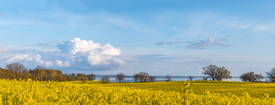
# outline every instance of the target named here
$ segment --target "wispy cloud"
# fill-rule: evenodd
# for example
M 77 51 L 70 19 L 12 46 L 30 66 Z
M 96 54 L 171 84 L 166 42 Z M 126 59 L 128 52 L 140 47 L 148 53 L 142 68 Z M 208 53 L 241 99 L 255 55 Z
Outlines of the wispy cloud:
M 0 14 L 0 17 L 6 17 L 6 15 L 4 14 Z
M 226 47 L 230 45 L 221 44 L 223 43 L 217 43 L 223 41 L 228 41 L 225 39 L 218 39 L 210 38 L 206 40 L 192 41 L 186 42 L 191 44 L 185 47 L 188 47 L 186 48 L 195 49 L 205 49 L 207 47 Z
M 162 41 L 162 42 L 155 43 L 158 45 L 168 45 L 177 44 L 181 44 L 181 42 L 180 41 L 170 42 L 166 41 Z
M 260 34 L 259 33 L 266 36 L 275 34 L 274 33 L 275 23 L 274 21 L 263 21 L 256 18 L 247 17 L 249 18 L 247 18 L 240 15 L 235 15 L 218 12 L 212 11 L 190 11 L 192 12 L 183 13 L 179 12 L 173 14 L 184 14 L 175 17 L 174 21 L 178 21 L 177 24 L 178 23 L 185 24 L 189 26 L 187 27 L 181 27 L 185 25 L 175 25 L 173 26 L 175 30 L 175 31 L 179 32 L 178 36 L 179 38 L 194 37 L 208 36 L 209 37 L 222 37 L 230 35 L 232 35 L 232 31 L 234 33 L 248 33 L 235 37 L 244 37 L 244 38 L 248 36 L 257 36 Z M 179 21 L 181 19 L 185 19 L 181 21 Z

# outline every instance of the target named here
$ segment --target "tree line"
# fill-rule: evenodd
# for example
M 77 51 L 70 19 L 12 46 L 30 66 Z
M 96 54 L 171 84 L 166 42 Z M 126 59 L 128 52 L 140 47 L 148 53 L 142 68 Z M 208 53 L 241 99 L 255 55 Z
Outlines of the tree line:
M 220 81 L 224 79 L 228 79 L 232 78 L 231 73 L 231 72 L 227 70 L 224 66 L 219 67 L 215 65 L 210 65 L 208 66 L 203 68 L 203 73 L 204 75 L 208 75 L 210 79 L 211 78 L 214 82 L 214 80 Z M 261 80 L 265 77 L 261 75 L 263 74 L 255 74 L 255 73 L 251 71 L 252 72 L 243 73 L 240 77 L 241 80 L 245 82 L 261 82 Z M 267 76 L 269 77 L 269 81 L 271 82 L 275 82 L 275 68 L 272 68 L 270 72 L 266 72 Z
M 87 81 L 85 80 L 95 80 L 96 76 L 95 74 L 90 74 L 86 75 L 82 73 L 79 73 L 63 74 L 62 71 L 53 69 L 46 69 L 40 66 L 35 67 L 34 69 L 30 69 L 28 70 L 23 64 L 17 63 L 10 63 L 5 66 L 5 69 L 1 68 L 0 69 L 0 79 L 18 79 L 16 80 L 22 79 L 26 79 L 24 80 L 30 79 L 38 81 L 72 81 L 79 80 L 85 82 Z M 208 80 L 208 78 L 211 78 L 211 80 L 215 81 L 221 81 L 224 79 L 228 79 L 232 78 L 231 73 L 230 71 L 223 66 L 219 67 L 215 65 L 210 65 L 203 68 L 202 67 L 203 73 L 203 74 L 208 76 L 202 79 L 204 80 Z M 156 81 L 156 77 L 152 76 L 145 72 L 141 72 L 137 74 L 132 75 L 135 82 L 152 82 Z M 249 72 L 241 75 L 240 78 L 242 81 L 249 82 L 257 82 L 261 81 L 261 79 L 265 78 L 260 74 L 256 74 L 253 72 Z M 270 72 L 266 72 L 269 78 L 270 82 L 275 82 L 275 68 L 272 68 Z M 115 78 L 120 82 L 124 82 L 126 76 L 122 73 L 118 73 Z M 110 81 L 109 77 L 106 76 L 101 79 L 102 83 L 109 83 Z M 172 76 L 168 75 L 166 77 L 166 81 L 171 81 L 171 77 Z M 189 80 L 191 80 L 192 81 L 194 77 L 192 76 L 188 76 Z
M 203 72 L 201 72 L 205 75 L 207 75 L 208 76 L 202 79 L 204 80 L 208 80 L 209 77 L 212 81 L 222 81 L 224 79 L 230 79 L 233 77 L 229 74 L 231 74 L 231 72 L 223 66 L 219 67 L 215 65 L 210 65 L 202 68 Z M 265 77 L 261 75 L 263 74 L 256 74 L 253 72 L 246 72 L 248 73 L 244 73 L 239 77 L 242 81 L 247 82 L 261 82 L 261 80 Z M 136 83 L 137 82 L 154 82 L 156 80 L 154 76 L 150 76 L 149 74 L 144 72 L 140 72 L 139 74 L 134 74 L 133 77 Z M 275 68 L 272 68 L 270 72 L 266 72 L 267 76 L 269 77 L 269 81 L 271 82 L 275 82 Z M 165 77 L 167 78 L 166 81 L 171 81 L 171 77 L 172 76 L 168 75 Z M 192 81 L 194 77 L 192 76 L 188 76 L 189 80 Z
M 46 69 L 40 66 L 35 67 L 34 69 L 30 69 L 28 70 L 23 64 L 17 63 L 10 63 L 12 64 L 7 64 L 5 67 L 5 69 L 1 68 L 0 69 L 0 79 L 18 79 L 16 80 L 22 79 L 20 80 L 25 79 L 25 80 L 30 79 L 38 81 L 69 81 L 80 80 L 85 82 L 87 80 L 95 80 L 95 74 L 92 74 L 86 75 L 82 73 L 74 74 L 76 73 L 68 74 L 63 74 L 62 71 L 58 70 L 50 69 Z
M 5 70 L 4 68 L 0 68 L 0 79 L 10 79 L 25 80 L 30 79 L 38 81 L 72 81 L 79 80 L 83 82 L 86 82 L 86 80 L 94 80 L 96 79 L 96 75 L 94 74 L 90 74 L 86 75 L 82 73 L 79 73 L 63 74 L 62 71 L 53 69 L 45 69 L 45 68 L 38 65 L 38 66 L 33 69 L 27 69 L 23 64 L 17 63 L 10 63 L 5 66 Z M 140 74 L 136 74 L 133 76 L 136 82 L 138 81 L 141 82 L 153 82 L 157 79 L 153 76 L 149 75 L 150 74 L 143 72 L 138 73 Z M 126 76 L 122 73 L 118 73 L 116 76 L 116 79 L 120 81 L 118 82 L 124 82 L 124 80 Z M 109 83 L 110 81 L 109 77 L 105 77 L 107 76 L 101 78 L 102 83 Z M 167 81 L 171 81 L 171 75 L 167 76 Z

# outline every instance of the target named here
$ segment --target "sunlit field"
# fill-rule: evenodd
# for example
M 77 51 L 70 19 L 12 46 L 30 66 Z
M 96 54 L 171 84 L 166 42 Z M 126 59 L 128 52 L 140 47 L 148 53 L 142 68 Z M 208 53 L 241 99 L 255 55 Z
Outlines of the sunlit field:
M 191 91 L 196 94 L 202 94 L 207 91 L 211 92 L 212 93 L 218 93 L 224 95 L 233 94 L 239 96 L 243 95 L 244 92 L 246 92 L 252 96 L 253 97 L 259 98 L 265 95 L 266 94 L 270 94 L 268 95 L 272 98 L 275 98 L 275 84 L 273 83 L 258 83 L 244 82 L 224 81 L 221 82 L 217 81 L 187 81 L 191 83 L 190 84 L 189 91 Z M 109 84 L 107 85 L 114 86 L 121 86 L 132 87 L 140 89 L 143 89 L 158 90 L 170 92 L 169 91 L 181 92 L 181 87 L 182 87 L 181 83 L 183 82 L 179 81 L 173 81 L 171 82 L 161 82 L 141 83 L 119 83 Z
M 163 105 L 166 104 L 197 104 L 261 104 L 270 105 L 275 103 L 274 94 L 275 84 L 257 83 L 231 82 L 192 81 L 190 82 L 185 81 L 169 82 L 136 83 L 117 83 L 103 84 L 98 81 L 87 81 L 85 84 L 80 81 L 64 82 L 57 82 L 33 81 L 29 79 L 28 81 L 22 80 L 23 81 L 11 80 L 0 80 L 0 99 L 1 104 L 71 104 L 139 104 L 159 104 Z

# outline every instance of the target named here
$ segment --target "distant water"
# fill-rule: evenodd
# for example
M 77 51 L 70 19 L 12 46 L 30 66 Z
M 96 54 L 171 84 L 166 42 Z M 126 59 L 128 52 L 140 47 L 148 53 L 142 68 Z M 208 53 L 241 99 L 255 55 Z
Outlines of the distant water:
M 116 76 L 114 75 L 96 75 L 96 80 L 100 81 L 101 78 L 105 76 L 109 77 L 111 82 L 119 82 L 116 78 Z M 186 81 L 190 79 L 186 76 L 171 76 L 171 81 Z M 124 82 L 135 82 L 133 77 L 131 76 L 127 76 L 124 78 Z M 164 76 L 155 76 L 157 82 L 158 81 L 165 81 L 168 79 Z M 233 77 L 230 79 L 225 79 L 222 81 L 240 81 L 242 80 L 238 77 Z M 205 76 L 194 76 L 193 80 L 203 80 L 203 77 Z M 262 80 L 262 81 L 266 81 L 264 80 L 269 78 L 266 77 L 263 79 Z M 210 80 L 210 78 L 207 79 Z

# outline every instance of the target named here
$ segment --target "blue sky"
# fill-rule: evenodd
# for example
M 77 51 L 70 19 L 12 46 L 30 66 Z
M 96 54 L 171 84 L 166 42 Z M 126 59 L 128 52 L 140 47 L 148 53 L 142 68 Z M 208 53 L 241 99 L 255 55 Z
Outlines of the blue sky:
M 6 64 L 11 63 L 18 62 L 23 64 L 31 70 L 37 65 L 47 68 L 61 69 L 64 73 L 80 72 L 84 73 L 107 74 L 115 74 L 121 72 L 130 75 L 140 72 L 146 72 L 152 75 L 202 75 L 202 68 L 210 64 L 214 64 L 220 66 L 225 66 L 235 76 L 251 71 L 265 75 L 265 72 L 270 71 L 275 65 L 275 55 L 274 42 L 275 26 L 274 1 L 270 0 L 261 1 L 257 0 L 242 1 L 238 0 L 223 1 L 219 0 L 174 0 L 173 2 L 169 0 L 151 0 L 153 1 L 137 0 L 133 1 L 125 0 L 108 1 L 104 0 L 68 0 L 64 1 L 48 0 L 29 0 L 25 1 L 19 0 L 0 0 L 0 63 L 0 67 L 4 68 Z

